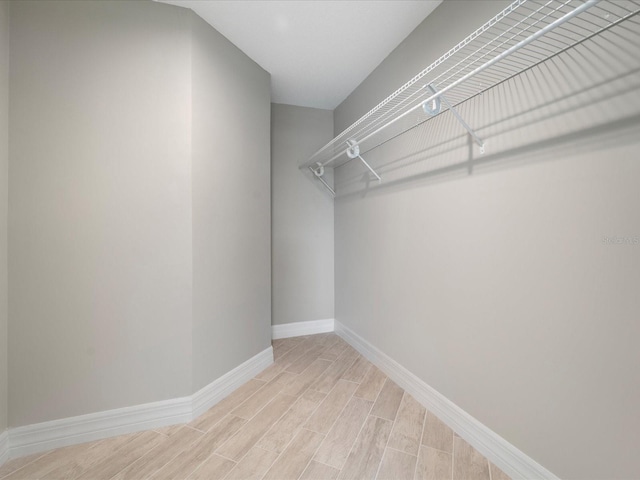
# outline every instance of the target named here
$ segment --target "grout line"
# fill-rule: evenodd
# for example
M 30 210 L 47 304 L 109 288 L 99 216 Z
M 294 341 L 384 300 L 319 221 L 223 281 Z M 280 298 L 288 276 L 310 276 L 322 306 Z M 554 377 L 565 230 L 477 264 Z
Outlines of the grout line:
M 228 460 L 233 461 L 234 465 L 230 470 L 230 471 L 234 469 L 237 464 L 237 462 L 217 454 L 215 452 L 211 452 L 205 459 L 199 463 L 197 467 L 189 473 L 187 477 L 181 477 L 187 479 L 192 478 L 193 474 L 199 469 L 211 458 L 215 455 L 217 455 Z
M 301 392 L 296 398 L 296 399 L 288 409 L 279 417 L 275 420 L 267 431 L 261 436 L 256 441 L 247 451 L 241 458 L 237 460 L 237 463 L 240 463 L 249 452 L 252 448 L 256 447 L 257 448 L 262 448 L 257 446 L 260 442 L 273 428 L 292 408 L 295 403 L 297 403 L 302 396 L 306 391 L 310 389 L 309 386 L 305 391 Z M 269 467 L 261 478 L 262 478 L 268 473 L 271 468 L 278 460 L 281 456 L 298 434 L 301 429 L 300 427 L 294 434 L 291 439 L 283 449 L 278 455 L 274 461 Z M 214 452 L 215 453 L 225 444 L 237 435 L 246 425 L 245 424 L 231 437 L 217 448 Z M 317 408 L 311 413 L 313 414 L 324 400 L 324 399 L 319 402 Z M 271 403 L 271 401 L 267 403 L 267 405 Z M 292 394 L 288 396 L 293 396 Z M 276 451 L 272 453 L 277 453 Z
M 228 478 L 234 470 L 236 470 L 237 467 L 240 462 L 239 460 L 234 467 L 229 470 L 230 471 L 226 474 L 219 480 L 224 480 Z M 221 457 L 226 459 L 227 458 L 220 455 Z
M 154 476 L 159 472 L 166 468 L 175 458 L 183 452 L 181 451 L 175 455 L 168 461 L 159 468 L 152 473 L 149 477 Z M 129 464 L 125 467 L 120 470 L 114 475 L 110 477 L 109 476 L 110 480 L 115 478 L 121 473 L 146 455 L 146 454 Z M 92 466 L 87 466 L 89 467 L 83 469 L 77 474 L 72 478 L 77 479 L 83 476 Z M 148 454 L 153 450 L 158 447 L 153 447 L 155 448 L 146 453 Z M 191 445 L 197 443 L 194 440 Z M 119 449 L 118 449 L 111 453 L 116 453 Z
M 395 424 L 395 420 L 391 420 L 387 418 L 379 416 L 380 415 L 369 414 L 369 416 L 380 419 L 384 420 L 388 422 L 392 422 L 390 423 Z M 392 426 L 393 429 L 393 424 Z
M 429 446 L 425 445 L 421 445 L 421 447 L 428 449 L 434 450 L 434 451 L 447 454 L 447 455 L 451 456 L 453 455 L 452 452 L 449 452 L 439 449 Z
M 374 478 L 377 479 L 378 476 L 388 449 L 389 442 L 397 423 L 398 416 L 398 412 L 406 394 L 406 390 L 405 392 L 403 388 L 403 393 L 400 401 L 397 408 L 394 420 L 392 422 L 392 427 L 390 431 L 384 448 L 382 457 L 378 466 L 378 469 Z M 416 458 L 416 465 L 417 463 L 417 456 Z M 382 417 L 377 417 L 380 418 Z
M 334 360 L 329 360 L 325 358 L 320 358 L 320 355 L 317 356 L 304 370 L 297 374 L 295 375 L 301 375 L 305 373 L 317 360 L 323 360 L 330 363 L 334 363 L 336 361 Z M 320 375 L 322 375 L 323 371 Z M 329 368 L 328 366 L 327 368 Z M 291 371 L 290 373 L 292 373 Z M 302 393 L 304 393 L 303 391 Z M 287 367 L 288 369 L 288 366 Z
M 283 356 L 284 355 L 292 350 L 302 343 L 305 340 L 303 339 L 295 341 L 287 341 L 285 340 L 290 340 L 288 339 L 277 339 L 280 340 L 284 340 L 286 341 L 279 343 L 284 345 L 288 344 L 292 344 L 283 352 L 281 352 Z M 272 341 L 272 348 L 276 349 L 273 345 L 273 339 Z M 300 338 L 298 337 L 288 337 L 291 338 Z
M 382 391 L 381 387 L 377 394 L 375 400 L 371 404 L 369 411 L 365 420 L 362 424 L 358 433 L 355 440 L 351 446 L 347 455 L 340 469 L 341 473 L 347 463 L 352 452 L 359 439 L 364 428 L 368 420 L 369 416 L 372 416 L 371 412 L 377 401 Z
M 324 399 L 320 402 L 318 406 L 310 416 L 308 419 L 309 421 L 318 409 L 326 400 L 330 394 L 337 386 L 339 382 L 339 380 L 333 387 L 326 395 Z M 327 434 L 322 434 L 326 437 L 333 427 L 342 413 L 353 396 L 353 393 L 348 399 L 343 408 L 338 415 L 327 432 Z M 305 427 L 308 422 L 308 420 L 302 428 L 307 428 L 305 429 L 312 431 L 316 431 Z M 321 434 L 321 432 L 316 432 Z
M 222 415 L 222 417 L 212 425 L 210 426 L 208 430 L 204 431 L 195 428 L 190 426 L 187 424 L 184 425 L 188 427 L 201 432 L 205 434 L 209 433 L 212 429 L 220 423 L 226 416 L 230 415 L 230 412 L 225 413 L 227 414 Z M 201 415 L 205 414 L 215 407 L 216 405 L 212 407 Z M 190 423 L 194 422 L 193 421 L 193 419 L 192 422 L 188 422 Z
M 389 433 L 382 456 L 379 462 L 378 468 L 374 477 L 375 480 L 377 480 L 378 476 L 388 449 L 388 444 L 391 437 L 391 434 L 395 425 L 395 420 Z M 404 392 L 403 395 L 404 397 Z
M 345 379 L 341 377 L 339 380 L 342 381 L 355 384 L 358 385 L 360 385 L 360 383 L 355 381 Z
M 265 383 L 265 384 L 273 378 L 275 378 L 282 370 L 283 372 L 283 367 L 279 364 L 277 360 L 274 360 L 274 362 L 262 371 L 252 378 L 252 380 L 254 380 Z M 272 378 L 270 378 L 266 380 L 262 378 L 258 378 L 258 376 L 262 375 L 267 369 L 271 369 L 275 370 L 275 373 Z
M 126 465 L 113 475 L 109 477 L 109 479 L 113 479 L 115 478 L 126 469 L 140 461 L 148 455 L 150 455 L 154 450 L 158 449 L 161 445 L 161 443 L 159 443 L 159 444 L 150 449 L 150 450 Z M 168 440 L 169 437 L 166 437 L 165 441 L 169 441 Z M 46 474 L 44 474 L 44 477 L 46 477 Z M 163 435 L 156 432 L 154 432 L 160 434 L 158 435 Z
M 174 455 L 165 463 L 159 468 L 152 473 L 149 477 L 153 476 L 168 465 L 180 455 L 185 452 L 187 448 L 192 446 L 201 441 L 203 437 L 198 437 L 198 438 L 189 443 L 188 446 L 181 450 L 180 450 Z
M 236 464 L 240 463 L 240 460 L 237 461 L 223 455 L 215 451 L 211 454 L 214 455 L 214 454 L 220 457 L 233 462 Z
M 311 379 L 308 386 L 296 396 L 301 397 L 309 390 L 313 390 L 318 392 L 318 393 L 326 395 L 324 392 L 320 392 L 311 386 L 318 382 L 315 381 L 315 379 Z M 316 358 L 304 371 L 298 374 L 298 378 L 303 378 L 304 373 L 320 358 Z M 329 364 L 318 376 L 322 376 L 330 366 Z M 296 378 L 295 380 L 289 383 L 287 387 L 295 382 Z M 330 364 L 334 363 L 334 361 L 329 361 L 327 360 Z
M 310 358 L 311 360 L 307 366 L 300 372 L 293 372 L 288 369 L 295 367 L 296 362 L 293 362 L 286 367 L 285 371 L 291 373 L 295 374 L 299 374 L 305 371 L 327 348 L 320 345 L 314 345 L 306 351 L 302 356 L 295 360 L 305 360 Z M 318 348 L 321 351 L 317 352 Z
M 136 433 L 126 434 L 121 435 L 114 437 L 110 437 L 113 439 L 120 437 L 128 437 L 124 444 L 118 446 L 110 452 L 112 454 L 119 453 L 123 450 L 127 448 L 135 439 L 142 435 L 146 431 L 134 432 Z M 75 480 L 85 475 L 87 471 L 89 471 L 101 460 L 97 460 L 96 462 L 89 463 L 83 466 L 81 470 L 72 477 L 68 477 L 68 480 Z M 108 442 L 109 438 L 99 441 L 99 444 L 94 445 L 91 449 L 98 447 L 100 443 Z
M 316 407 L 308 416 L 306 419 L 307 421 L 293 433 L 292 437 L 282 450 L 278 455 L 274 461 L 260 478 L 263 479 L 275 464 L 282 456 L 287 450 L 291 444 L 303 429 L 318 434 L 322 435 L 321 433 L 313 431 L 309 429 L 305 428 L 305 426 L 308 421 L 315 413 L 324 402 L 328 396 L 326 393 L 325 396 L 321 401 L 319 401 Z M 308 466 L 308 465 L 313 459 L 318 450 L 324 441 L 324 439 L 318 446 L 311 457 L 305 468 L 301 471 L 300 476 L 302 475 Z M 264 435 L 257 441 L 255 445 L 259 443 L 265 435 L 273 429 L 280 419 L 278 419 Z M 300 394 L 299 399 L 307 391 L 312 389 L 311 387 L 307 387 L 307 389 Z M 326 438 L 326 435 L 323 435 Z
M 276 461 L 290 443 L 293 438 L 298 434 L 299 430 L 304 429 L 303 425 L 294 430 L 292 438 L 285 446 L 281 452 L 273 451 L 263 447 L 259 447 L 258 444 L 265 437 L 270 433 L 280 420 L 279 418 L 265 433 L 258 441 L 255 445 L 264 450 L 274 453 L 278 454 L 278 457 L 276 457 Z M 294 405 L 302 398 L 302 394 L 298 398 L 285 413 L 282 418 L 293 409 Z M 323 401 L 324 400 L 320 400 L 307 419 L 314 413 Z M 319 433 L 318 431 L 314 433 Z
M 452 443 L 453 441 L 452 447 L 452 451 L 451 455 L 452 459 L 451 466 L 451 479 L 453 480 L 454 478 L 454 474 L 455 468 L 454 470 L 455 462 L 455 434 L 453 437 Z
M 361 384 L 362 384 L 367 376 L 374 366 L 369 360 L 365 357 L 361 355 L 369 364 L 369 366 L 362 376 L 360 382 L 355 382 Z
M 311 461 L 315 461 L 315 462 L 337 470 L 340 472 L 341 469 L 339 469 L 334 466 L 328 464 L 324 462 L 319 461 L 315 459 L 315 452 L 314 455 L 314 459 L 313 457 Z M 322 445 L 323 444 L 319 445 L 322 446 Z M 317 454 L 317 451 L 316 452 Z
M 289 361 L 282 369 L 285 370 L 294 362 L 304 356 L 308 351 L 306 348 L 301 348 L 301 354 L 294 356 Z M 311 342 L 307 339 L 305 339 L 300 342 L 286 354 L 293 352 L 296 349 L 302 347 L 308 347 Z M 285 357 L 284 357 L 280 357 L 279 360 Z
M 187 424 L 185 424 L 184 423 L 183 428 L 187 428 L 198 432 L 206 435 L 207 433 L 207 432 L 196 428 L 191 426 Z M 170 438 L 170 436 L 167 437 Z M 217 423 L 216 424 L 217 426 Z M 213 429 L 213 426 L 212 427 Z
M 386 449 L 388 449 L 396 451 L 407 455 L 416 457 L 417 459 L 417 455 L 414 455 L 410 453 L 387 445 Z
M 397 425 L 399 416 L 400 416 L 400 410 L 405 400 L 406 395 L 409 395 L 404 390 L 403 388 L 403 393 L 401 397 L 400 401 L 398 404 L 393 422 L 392 429 L 390 433 L 390 437 L 391 437 Z
M 50 454 L 56 450 L 50 450 L 35 458 L 30 462 L 27 463 L 19 468 L 8 473 L 2 477 L 0 477 L 1 478 L 3 479 L 12 475 L 30 465 L 41 458 Z M 13 460 L 18 460 L 16 459 L 18 458 L 14 459 Z M 12 461 L 12 460 L 9 460 L 9 462 Z
M 315 456 L 315 455 L 324 441 L 324 438 L 318 445 L 311 456 L 310 456 L 308 461 L 307 462 L 307 463 L 301 471 L 296 480 L 300 480 L 300 479 L 312 461 Z M 322 435 L 324 436 L 325 439 L 326 435 Z
M 261 386 L 250 396 L 252 396 L 266 386 L 270 382 L 253 377 L 241 385 L 224 398 L 204 412 L 195 419 L 192 419 L 191 422 L 182 425 L 205 434 L 208 433 L 223 420 L 226 416 L 231 415 L 231 412 L 240 406 L 234 408 L 227 412 L 216 422 L 210 426 L 208 430 L 204 431 L 190 426 L 192 422 L 206 414 L 217 406 L 240 388 L 244 386 L 252 380 L 257 381 L 264 383 L 265 384 Z M 232 415 L 238 418 L 243 418 L 236 415 Z M 258 374 L 264 372 L 264 370 Z M 277 396 L 277 394 L 273 397 Z
M 213 452 L 214 453 L 215 453 L 221 449 L 224 445 L 236 437 L 240 432 L 249 422 L 250 421 L 246 421 L 236 432 L 216 448 Z M 237 460 L 238 464 L 246 454 L 241 457 L 241 458 Z M 228 416 L 232 416 L 231 414 L 227 414 L 224 418 Z M 240 417 L 234 417 L 237 418 L 242 418 Z
M 412 479 L 415 480 L 416 480 L 417 473 L 419 461 L 421 457 L 422 453 L 421 448 L 421 444 L 419 444 L 418 447 L 418 454 L 414 468 Z
M 425 412 L 424 414 L 421 432 L 419 441 L 418 442 L 418 459 L 415 466 L 414 471 L 414 479 L 416 478 L 419 460 L 422 453 L 422 440 L 424 436 L 424 432 L 426 424 L 427 414 L 428 416 L 428 411 L 425 407 Z
M 283 384 L 276 381 L 282 388 L 276 392 L 274 394 L 271 398 L 267 400 L 265 404 L 260 408 L 248 419 L 232 413 L 239 408 L 242 404 L 230 411 L 227 415 L 232 415 L 238 418 L 241 418 L 247 421 L 247 423 L 252 420 L 274 400 L 275 400 L 277 396 L 281 394 L 283 395 L 287 395 L 283 393 L 283 390 L 288 386 Z M 264 388 L 270 383 L 274 381 L 276 377 L 285 372 L 280 372 L 272 379 L 265 385 L 257 390 L 254 395 Z M 243 404 L 250 399 L 253 395 L 246 400 Z M 297 402 L 297 398 L 292 404 L 292 405 Z M 240 428 L 242 429 L 246 423 Z M 287 396 L 295 396 L 293 395 L 289 395 Z M 216 426 L 218 422 L 217 421 Z M 288 413 L 288 408 L 287 411 Z
M 287 386 L 275 380 L 285 372 L 279 372 L 276 376 L 267 382 L 253 393 L 253 394 L 240 404 L 231 410 L 229 413 L 237 417 L 247 420 L 247 422 L 254 418 L 259 412 L 282 392 L 282 391 Z M 273 383 L 277 383 L 282 387 L 275 392 L 271 398 L 267 400 L 265 404 L 260 408 L 249 418 L 241 417 L 240 415 L 233 413 L 239 409 L 245 404 L 251 400 L 252 398 L 272 384 Z

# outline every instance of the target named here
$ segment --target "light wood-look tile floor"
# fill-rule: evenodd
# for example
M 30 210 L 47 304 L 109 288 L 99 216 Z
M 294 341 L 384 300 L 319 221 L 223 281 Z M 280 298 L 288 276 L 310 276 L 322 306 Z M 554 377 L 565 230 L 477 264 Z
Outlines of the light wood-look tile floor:
M 509 478 L 408 394 L 335 334 L 322 334 L 273 341 L 275 363 L 190 424 L 137 433 L 59 449 L 13 460 L 0 467 L 0 479 L 115 479 L 203 479 L 210 480 L 271 479 L 275 480 L 396 479 L 427 479 L 504 480 Z

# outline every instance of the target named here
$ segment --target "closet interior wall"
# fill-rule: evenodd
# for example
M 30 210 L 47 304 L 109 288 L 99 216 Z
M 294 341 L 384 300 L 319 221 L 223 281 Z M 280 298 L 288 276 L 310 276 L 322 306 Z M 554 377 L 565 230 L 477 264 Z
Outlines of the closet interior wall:
M 337 195 L 335 203 L 336 318 L 560 478 L 631 478 L 640 470 L 640 461 L 631 446 L 640 443 L 640 382 L 635 367 L 640 359 L 634 340 L 640 335 L 640 299 L 635 291 L 640 281 L 640 218 L 637 214 L 640 143 L 640 88 L 637 43 L 637 22 L 599 36 L 522 74 L 459 106 L 460 115 L 486 140 L 486 154 L 479 156 L 469 136 L 448 112 L 368 153 L 366 159 L 384 179 L 378 186 L 359 161 L 352 161 L 334 170 Z M 468 2 L 444 1 L 334 112 L 336 136 L 372 107 L 481 24 L 507 6 L 510 2 L 479 1 Z
M 270 152 L 270 75 L 197 15 L 188 12 L 191 20 L 191 107 L 193 298 L 193 391 L 197 391 L 271 345 L 271 333 Z
M 14 428 L 87 414 L 187 397 L 270 347 L 270 266 L 269 195 L 270 75 L 188 9 L 149 1 L 11 1 L 10 127 L 9 293 L 9 427 Z
M 11 1 L 10 132 L 9 291 L 10 345 L 9 420 L 10 428 L 188 395 L 191 388 L 191 300 L 192 288 L 190 124 L 190 39 L 188 15 L 148 2 Z
M 298 169 L 298 160 L 309 156 L 333 137 L 333 111 L 279 104 L 272 104 L 271 120 L 272 230 L 272 324 L 277 325 L 334 318 L 334 253 L 333 246 L 334 232 L 333 199 L 327 195 L 318 181 L 310 186 L 311 171 Z
M 0 7 L 0 436 L 7 427 L 7 407 L 8 399 L 7 394 L 8 372 L 8 306 L 7 229 L 8 205 L 8 116 L 9 94 L 9 1 L 0 0 Z

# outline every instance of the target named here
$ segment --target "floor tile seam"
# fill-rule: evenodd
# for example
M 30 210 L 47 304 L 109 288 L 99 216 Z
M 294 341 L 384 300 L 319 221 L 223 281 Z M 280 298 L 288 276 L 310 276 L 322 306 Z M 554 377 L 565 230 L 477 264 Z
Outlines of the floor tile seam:
M 137 462 L 142 460 L 145 456 L 150 455 L 154 450 L 158 449 L 162 445 L 158 444 L 152 448 L 147 452 L 122 468 L 115 474 L 108 478 L 113 479 L 115 478 L 119 475 L 125 470 L 133 465 Z M 166 463 L 168 463 L 174 459 L 181 452 L 178 452 L 175 457 L 172 457 L 170 461 Z M 154 432 L 160 435 L 163 435 L 158 432 Z M 78 479 L 78 476 L 74 477 Z M 166 437 L 167 439 L 171 437 Z
M 382 390 L 382 387 L 376 396 L 376 399 L 372 402 L 366 417 L 362 423 L 353 443 L 352 444 L 347 455 L 346 456 L 341 468 L 339 469 L 341 474 L 350 456 L 358 442 L 358 441 L 367 422 L 368 417 L 372 415 L 370 413 L 378 399 Z
M 426 424 L 427 412 L 426 407 L 425 409 L 425 413 L 423 418 L 422 427 L 420 433 L 420 438 L 418 442 L 418 459 L 415 466 L 414 471 L 413 479 L 416 480 L 419 459 L 420 459 L 422 443 L 422 439 L 424 435 L 424 429 Z
M 444 450 L 438 448 L 423 444 L 420 444 L 420 447 L 422 447 L 436 451 L 442 453 L 444 453 L 450 456 L 453 456 L 453 452 L 448 452 Z
M 384 449 L 383 449 L 381 458 L 380 458 L 377 470 L 374 479 L 377 480 L 381 468 L 388 448 L 389 441 L 391 437 L 391 433 L 393 432 L 393 428 L 395 427 L 395 420 L 397 417 L 397 412 L 396 410 L 396 415 L 393 421 L 392 420 L 392 425 L 387 438 Z M 403 389 L 403 394 L 400 400 L 400 404 L 406 393 Z M 399 409 L 399 404 L 398 407 Z
M 410 394 L 403 390 L 403 395 L 399 404 L 398 409 L 396 413 L 396 418 L 392 428 L 391 435 L 392 437 L 398 423 L 398 419 L 400 415 L 400 408 L 405 400 L 406 396 L 410 396 Z M 426 408 L 420 405 L 425 410 L 418 440 L 417 444 L 418 450 L 418 455 L 414 455 L 416 458 L 419 454 L 420 447 L 422 444 L 422 437 L 424 432 L 424 428 L 426 420 L 426 415 L 427 411 Z M 401 451 L 410 455 L 413 455 L 412 453 L 401 450 L 393 447 L 388 447 L 396 450 Z
M 355 383 L 362 384 L 367 375 L 372 369 L 374 366 L 371 362 L 367 362 L 369 363 L 369 365 L 367 369 L 362 376 L 362 377 L 359 382 L 354 380 L 351 382 Z M 344 381 L 352 381 L 350 380 L 344 379 L 346 380 Z
M 123 468 L 110 478 L 112 479 L 117 477 L 119 475 L 125 470 L 152 453 L 154 450 L 158 449 L 162 445 L 157 445 L 140 457 Z M 144 478 L 150 478 L 180 455 L 184 450 L 179 451 L 173 456 L 164 464 L 158 469 L 150 475 L 148 475 Z M 189 445 L 195 444 L 198 440 L 193 440 Z M 172 437 L 168 436 L 167 439 L 169 439 Z M 74 477 L 78 479 L 78 476 Z
M 270 427 L 258 438 L 242 457 L 237 460 L 237 463 L 240 463 L 245 456 L 249 453 L 249 451 L 257 445 L 271 429 L 272 427 L 280 421 L 289 410 L 295 401 L 293 401 L 291 406 L 284 411 L 278 418 L 274 420 Z M 232 436 L 220 445 L 213 453 L 217 453 L 223 446 L 237 436 L 240 432 L 248 423 L 247 422 Z M 266 405 L 271 404 L 275 399 L 274 399 Z M 235 418 L 240 418 L 239 416 Z
M 278 461 L 287 450 L 288 448 L 299 434 L 301 430 L 305 430 L 309 431 L 313 433 L 319 434 L 326 438 L 326 436 L 314 431 L 307 429 L 304 426 L 297 429 L 295 433 L 287 443 L 280 453 L 276 452 L 277 456 L 270 466 L 265 472 L 260 479 L 261 480 L 266 476 L 271 469 Z M 322 443 L 322 440 L 314 451 L 310 458 L 310 460 L 302 471 L 301 470 L 300 476 L 303 474 L 305 469 L 307 468 L 308 464 L 313 458 L 318 449 Z
M 207 461 L 215 455 L 233 463 L 233 467 L 228 471 L 231 472 L 239 462 L 237 462 L 233 460 L 222 455 L 218 454 L 214 451 L 201 462 L 199 464 L 193 471 L 189 473 L 187 477 L 180 477 L 188 480 L 188 479 L 192 477 L 195 473 L 207 463 Z
M 339 413 L 329 429 L 326 434 L 322 435 L 328 435 L 344 410 L 348 404 L 354 396 L 356 388 L 353 393 L 349 396 L 345 404 Z M 337 386 L 338 384 L 341 379 L 338 379 L 338 381 L 326 395 L 325 399 L 323 399 L 323 401 L 319 403 L 318 408 L 320 407 L 320 406 L 324 401 Z M 311 415 L 310 414 L 309 419 L 313 416 Z M 318 432 L 316 433 L 321 433 L 322 434 L 322 432 Z M 353 382 L 348 382 L 351 383 Z
M 247 423 L 255 417 L 268 405 L 283 391 L 286 386 L 283 384 L 276 381 L 282 387 L 276 391 L 274 395 L 260 408 L 249 418 L 246 418 L 234 413 L 233 412 L 241 407 L 244 403 L 248 401 L 262 389 L 266 387 L 265 385 L 252 394 L 250 397 L 228 413 L 227 415 L 231 415 L 236 417 L 241 418 L 247 421 Z M 274 381 L 273 379 L 270 381 Z
M 306 421 L 310 419 L 320 406 L 324 400 L 323 398 L 322 400 L 318 402 L 318 403 L 311 413 L 306 417 Z M 296 436 L 299 431 L 300 430 L 305 428 L 306 422 L 304 422 L 303 424 L 296 429 L 292 439 Z M 275 422 L 274 423 L 264 435 L 256 444 L 256 446 L 259 444 L 263 437 L 270 432 L 273 427 L 277 424 L 279 420 Z M 263 447 L 258 447 L 263 449 L 274 453 L 279 454 L 283 452 L 289 444 L 292 441 L 290 440 L 282 451 L 282 452 L 280 452 L 269 450 Z M 283 418 L 293 407 L 296 402 L 301 398 L 303 394 L 301 394 L 298 398 L 285 413 L 281 418 Z M 306 391 L 310 390 L 310 388 L 306 390 L 302 393 L 306 393 Z M 321 433 L 319 432 L 314 432 L 317 433 Z M 325 393 L 325 397 L 326 399 L 326 395 Z M 317 392 L 320 393 L 322 392 Z

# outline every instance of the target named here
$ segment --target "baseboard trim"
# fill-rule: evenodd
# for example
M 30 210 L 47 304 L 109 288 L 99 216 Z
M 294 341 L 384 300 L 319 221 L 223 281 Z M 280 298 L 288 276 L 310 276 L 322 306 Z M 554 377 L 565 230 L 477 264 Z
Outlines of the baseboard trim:
M 5 440 L 5 457 L 14 458 L 66 446 L 97 440 L 114 436 L 189 422 L 203 413 L 268 366 L 273 362 L 273 349 L 269 347 L 197 392 L 190 396 L 111 410 L 46 422 L 10 429 L 2 435 L 9 438 Z M 0 436 L 0 461 L 2 458 L 2 436 Z
M 339 322 L 335 320 L 335 332 L 348 343 L 379 368 L 429 410 L 449 426 L 472 446 L 513 479 L 540 479 L 559 480 L 556 476 L 466 412 L 404 367 L 350 329 Z
M 318 320 L 275 325 L 272 326 L 272 339 L 278 339 L 294 337 L 298 336 L 325 333 L 334 331 L 334 319 L 325 319 L 323 320 Z
M 191 405 L 190 396 L 176 399 L 167 400 L 61 419 L 9 429 L 10 457 L 14 458 L 41 452 L 52 449 L 155 428 L 180 423 L 185 423 L 191 421 Z
M 8 432 L 8 430 L 6 430 L 0 434 L 0 466 L 8 460 L 9 456 Z
M 193 418 L 197 418 L 242 385 L 273 363 L 273 350 L 271 346 L 211 383 L 207 385 L 192 395 L 192 412 Z

